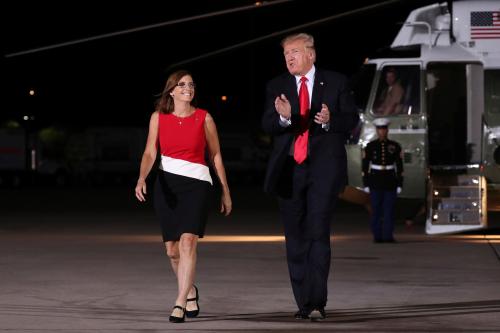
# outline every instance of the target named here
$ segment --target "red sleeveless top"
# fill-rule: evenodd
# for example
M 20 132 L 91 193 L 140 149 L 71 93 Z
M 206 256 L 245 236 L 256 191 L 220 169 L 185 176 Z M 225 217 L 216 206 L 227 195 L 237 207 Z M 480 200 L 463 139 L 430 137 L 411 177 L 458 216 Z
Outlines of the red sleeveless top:
M 190 116 L 182 118 L 178 117 L 171 113 L 159 115 L 159 136 L 160 150 L 162 155 L 195 163 L 206 165 L 205 157 L 206 139 L 204 127 L 204 123 L 207 111 L 200 109 L 196 109 Z

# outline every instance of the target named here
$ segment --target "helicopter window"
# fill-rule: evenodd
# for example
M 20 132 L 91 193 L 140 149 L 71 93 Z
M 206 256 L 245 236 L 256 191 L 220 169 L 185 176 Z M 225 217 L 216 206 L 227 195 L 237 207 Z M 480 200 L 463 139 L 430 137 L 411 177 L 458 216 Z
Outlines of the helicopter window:
M 373 109 L 373 114 L 377 116 L 407 115 L 418 114 L 420 111 L 420 70 L 419 66 L 413 65 L 408 65 L 404 66 L 388 66 L 384 67 L 380 76 L 376 97 Z
M 486 70 L 484 79 L 485 81 L 484 91 L 485 95 L 485 111 L 488 122 L 496 123 L 500 122 L 500 70 Z
M 373 80 L 375 76 L 376 68 L 376 64 L 367 64 L 362 66 L 360 70 L 350 79 L 349 84 L 350 89 L 357 107 L 360 112 L 364 112 L 367 105 L 370 94 L 371 89 Z

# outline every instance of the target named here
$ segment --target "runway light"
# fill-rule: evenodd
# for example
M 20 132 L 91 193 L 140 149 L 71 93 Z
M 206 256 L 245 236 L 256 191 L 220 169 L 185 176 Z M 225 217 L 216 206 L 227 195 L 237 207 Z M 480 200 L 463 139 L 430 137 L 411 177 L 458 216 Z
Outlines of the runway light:
M 29 94 L 30 96 L 34 96 L 35 94 L 35 90 L 31 89 L 30 91 L 29 89 Z
M 205 235 L 204 238 L 199 239 L 200 242 L 207 243 L 282 243 L 286 240 L 284 236 L 275 234 L 276 235 Z M 131 235 L 109 234 L 104 235 L 100 234 L 96 235 L 89 235 L 85 236 L 86 239 L 109 243 L 109 242 L 126 243 L 156 243 L 161 242 L 161 236 L 159 236 L 156 234 Z M 357 239 L 365 240 L 365 236 L 358 236 L 348 235 L 336 236 L 331 235 L 330 239 L 333 241 L 347 241 Z M 55 235 L 56 239 L 64 239 L 71 240 L 75 236 L 65 235 Z
M 250 243 L 273 242 L 284 242 L 286 238 L 282 235 L 205 235 L 205 237 L 199 240 L 200 242 L 217 243 L 244 243 L 242 242 Z M 336 241 L 343 240 L 351 239 L 354 237 L 346 236 L 331 236 L 330 239 Z
M 495 244 L 500 244 L 500 235 L 451 235 L 445 237 L 446 239 L 456 241 L 460 241 L 470 243 L 477 243 L 482 244 L 486 243 Z
M 221 96 L 221 100 L 224 102 L 226 102 L 228 98 L 226 97 L 228 96 L 225 95 Z
M 258 235 L 260 236 L 254 235 L 209 235 L 211 236 L 206 236 L 202 239 L 199 240 L 202 242 L 221 242 L 225 243 L 232 242 L 284 242 L 284 236 L 278 235 L 268 235 L 264 236 Z

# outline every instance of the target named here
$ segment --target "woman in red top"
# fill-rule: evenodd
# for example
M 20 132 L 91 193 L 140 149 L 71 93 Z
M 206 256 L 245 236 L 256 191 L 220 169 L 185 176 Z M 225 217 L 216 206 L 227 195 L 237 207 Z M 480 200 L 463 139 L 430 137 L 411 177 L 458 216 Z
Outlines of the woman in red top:
M 196 250 L 198 238 L 203 237 L 207 216 L 207 206 L 209 191 L 212 181 L 205 157 L 206 148 L 208 148 L 209 161 L 213 166 L 222 187 L 222 194 L 220 212 L 228 216 L 233 208 L 220 149 L 218 136 L 214 120 L 207 111 L 195 107 L 193 100 L 195 95 L 195 84 L 189 71 L 180 70 L 169 76 L 162 94 L 157 103 L 157 107 L 150 120 L 148 137 L 140 168 L 140 173 L 134 193 L 140 202 L 145 201 L 146 189 L 146 178 L 151 170 L 156 159 L 159 144 L 161 158 L 154 190 L 154 203 L 156 212 L 160 220 L 163 238 L 170 261 L 178 282 L 178 295 L 172 313 L 168 319 L 172 322 L 183 322 L 186 317 L 195 317 L 199 314 L 198 290 L 194 283 L 196 259 Z

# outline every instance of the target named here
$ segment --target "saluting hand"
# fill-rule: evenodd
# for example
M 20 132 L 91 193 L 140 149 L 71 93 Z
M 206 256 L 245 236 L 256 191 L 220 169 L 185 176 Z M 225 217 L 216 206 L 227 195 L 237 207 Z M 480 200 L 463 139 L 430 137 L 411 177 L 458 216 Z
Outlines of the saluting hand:
M 317 113 L 316 113 L 315 117 L 314 122 L 318 124 L 326 124 L 330 122 L 330 112 L 327 105 L 323 103 L 322 106 L 321 111 Z
M 135 188 L 135 194 L 138 200 L 142 202 L 146 201 L 145 196 L 143 196 L 147 193 L 146 188 L 146 184 L 145 180 L 140 178 L 137 182 L 137 184 Z

